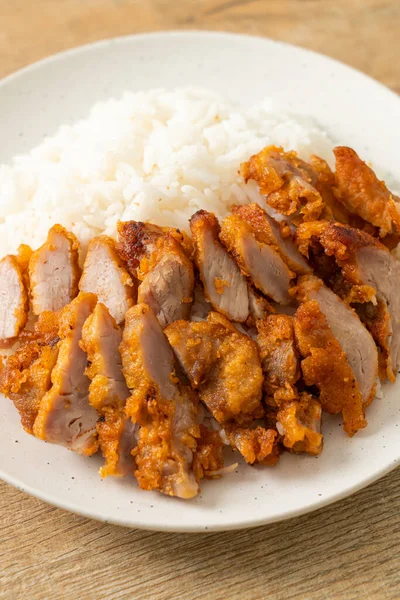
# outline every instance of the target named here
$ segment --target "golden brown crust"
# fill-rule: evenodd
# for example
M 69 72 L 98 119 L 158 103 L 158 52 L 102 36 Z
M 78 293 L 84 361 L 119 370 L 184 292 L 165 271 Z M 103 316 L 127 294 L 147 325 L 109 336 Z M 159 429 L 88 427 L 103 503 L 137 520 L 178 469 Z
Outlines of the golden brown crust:
M 126 475 L 121 470 L 120 463 L 121 441 L 124 431 L 125 422 L 127 418 L 124 411 L 125 403 L 130 394 L 123 379 L 116 381 L 109 378 L 113 369 L 106 361 L 115 360 L 117 371 L 116 376 L 121 373 L 120 359 L 115 357 L 118 352 L 118 345 L 121 340 L 121 332 L 115 320 L 104 305 L 98 303 L 93 313 L 89 316 L 84 325 L 80 345 L 87 355 L 88 363 L 85 373 L 91 381 L 89 388 L 89 403 L 98 411 L 102 418 L 97 423 L 98 438 L 101 451 L 105 460 L 104 466 L 100 470 L 101 477 Z M 105 348 L 102 336 L 106 334 L 113 347 L 109 349 Z M 108 328 L 112 328 L 113 332 L 107 331 Z M 132 458 L 132 474 L 134 465 Z M 111 332 L 115 336 L 111 338 Z
M 369 285 L 364 284 L 359 272 L 357 255 L 359 250 L 366 248 L 374 248 L 388 252 L 387 248 L 375 238 L 366 232 L 339 223 L 321 222 L 303 223 L 297 228 L 296 239 L 299 249 L 304 255 L 308 256 L 310 248 L 314 254 L 323 251 L 326 256 L 333 257 L 340 271 L 324 272 L 324 278 L 335 292 L 349 305 L 355 305 L 356 310 L 362 321 L 371 333 L 375 341 L 382 351 L 379 357 L 380 361 L 380 377 L 385 378 L 386 374 L 394 382 L 395 377 L 390 367 L 389 359 L 390 351 L 389 343 L 390 317 L 386 304 L 376 298 L 376 290 Z M 291 291 L 296 294 L 296 289 Z
M 265 211 L 256 203 L 232 207 L 232 213 L 238 216 L 251 227 L 251 231 L 258 242 L 272 246 L 292 271 L 301 274 L 306 272 L 306 269 L 293 260 L 283 249 L 279 243 L 271 225 L 270 221 L 266 215 Z M 291 234 L 290 229 L 285 222 L 281 222 L 280 227 L 280 233 L 283 238 L 287 237 L 291 238 Z
M 272 429 L 266 429 L 263 427 L 259 426 L 254 429 L 236 428 L 231 430 L 227 429 L 227 436 L 232 446 L 238 450 L 245 459 L 248 464 L 262 464 L 266 466 L 273 466 L 278 462 L 279 458 L 278 436 L 276 431 Z
M 223 455 L 224 445 L 220 435 L 218 431 L 211 431 L 203 425 L 200 425 L 200 437 L 197 441 L 197 446 L 193 462 L 193 471 L 197 480 L 204 478 L 216 478 L 220 476 L 219 471 L 224 467 L 224 459 Z
M 147 371 L 140 340 L 143 325 L 141 319 L 142 315 L 151 314 L 150 308 L 143 303 L 130 308 L 126 316 L 125 329 L 120 348 L 123 366 L 123 372 L 128 386 L 133 393 L 126 403 L 125 414 L 140 426 L 138 443 L 132 454 L 135 458 L 136 464 L 135 476 L 141 488 L 146 490 L 157 489 L 170 496 L 178 495 L 176 487 L 183 478 L 187 470 L 187 452 L 195 452 L 200 434 L 199 425 L 194 423 L 197 409 L 197 399 L 188 386 L 182 385 L 173 369 L 169 377 L 176 386 L 176 398 L 166 399 Z M 175 431 L 175 415 L 178 403 L 187 404 L 193 426 L 186 425 L 184 432 L 177 435 Z M 191 497 L 198 492 L 192 489 L 191 494 L 183 497 Z M 172 462 L 173 472 L 168 471 Z M 182 451 L 184 445 L 186 452 Z
M 250 273 L 242 255 L 241 248 L 241 239 L 243 235 L 252 234 L 252 230 L 250 226 L 245 223 L 237 214 L 231 214 L 223 220 L 219 236 L 221 241 L 234 258 L 243 275 L 250 277 Z
M 126 475 L 119 469 L 121 436 L 123 436 L 126 417 L 123 411 L 115 410 L 107 410 L 102 418 L 98 421 L 97 426 L 98 439 L 101 452 L 105 460 L 104 464 L 99 471 L 101 477 L 105 478 L 109 476 L 121 476 Z M 134 469 L 134 461 L 132 456 L 132 474 Z
M 319 430 L 321 415 L 321 404 L 310 395 L 305 392 L 301 394 L 299 399 L 284 403 L 279 409 L 277 413 L 276 419 L 283 429 L 283 443 L 285 447 L 294 452 L 306 452 L 313 455 L 321 454 L 323 442 L 323 437 Z
M 192 385 L 198 390 L 201 398 L 219 423 L 225 423 L 233 419 L 241 421 L 242 417 L 251 415 L 261 408 L 260 402 L 263 377 L 256 343 L 247 336 L 241 333 L 222 314 L 211 312 L 205 322 L 196 322 L 178 321 L 168 326 L 165 332 L 176 353 L 183 357 L 181 361 Z
M 378 228 L 380 237 L 384 237 L 389 234 L 400 234 L 400 214 L 395 203 L 396 197 L 391 194 L 384 182 L 379 180 L 373 171 L 357 154 L 352 148 L 339 146 L 334 149 L 336 161 L 336 197 L 350 212 L 359 216 L 367 222 Z
M 147 222 L 134 221 L 120 222 L 117 223 L 118 240 L 116 246 L 118 253 L 127 266 L 131 274 L 139 279 L 143 280 L 143 274 L 149 271 L 147 264 L 161 239 L 165 237 L 171 238 L 181 247 L 183 252 L 188 259 L 193 255 L 193 245 L 191 240 L 188 235 L 178 229 L 165 227 L 160 227 Z M 161 242 L 159 248 L 163 247 Z
M 309 301 L 304 303 L 297 309 L 294 319 L 294 329 L 298 348 L 302 357 L 301 368 L 306 385 L 310 386 L 314 385 L 318 387 L 320 394 L 319 400 L 323 409 L 332 414 L 342 413 L 345 431 L 351 436 L 360 429 L 365 427 L 367 423 L 364 417 L 364 411 L 361 392 L 344 352 L 332 332 L 324 315 L 320 310 L 316 301 Z
M 259 242 L 273 246 L 280 253 L 280 249 L 276 241 L 276 238 L 269 222 L 265 217 L 265 211 L 256 203 L 251 204 L 241 205 L 232 207 L 232 214 L 236 215 L 239 217 L 250 226 L 253 233 Z
M 37 416 L 41 399 L 51 386 L 51 372 L 58 357 L 58 314 L 46 311 L 40 315 L 38 320 L 34 327 L 33 331 L 24 333 L 21 338 L 22 344 L 15 353 L 9 357 L 1 374 L 0 383 L 0 390 L 13 401 L 20 415 L 22 424 L 27 433 L 32 433 L 34 422 Z
M 270 146 L 250 158 L 247 162 L 241 165 L 241 172 L 246 182 L 251 179 L 255 180 L 259 186 L 261 194 L 265 195 L 269 205 L 281 214 L 291 217 L 296 223 L 304 221 L 316 220 L 322 216 L 324 209 L 324 204 L 321 194 L 315 186 L 318 180 L 318 175 L 312 167 L 298 157 L 295 151 L 285 152 L 282 147 Z M 326 173 L 324 168 L 324 178 L 326 178 Z
M 55 405 L 59 404 L 59 399 L 64 397 L 64 393 L 66 373 L 66 367 L 74 367 L 71 360 L 71 350 L 75 348 L 75 330 L 83 325 L 78 324 L 81 318 L 80 309 L 83 305 L 87 313 L 94 309 L 98 298 L 93 294 L 81 292 L 74 300 L 58 312 L 58 335 L 60 339 L 58 343 L 58 354 L 56 363 L 51 373 L 51 386 L 41 400 L 37 416 L 33 428 L 34 435 L 40 439 L 49 441 L 49 433 L 52 429 L 48 422 L 56 410 Z M 98 439 L 95 431 L 90 431 L 85 443 L 80 447 L 75 447 L 78 453 L 89 456 L 97 452 L 98 448 Z M 71 403 L 71 398 L 77 391 L 73 390 L 69 399 L 64 402 L 65 409 L 68 410 Z M 54 443 L 62 443 L 57 439 Z M 84 393 L 80 389 L 78 393 Z M 59 431 L 56 431 L 56 439 Z M 87 433 L 83 430 L 82 434 Z
M 296 399 L 298 395 L 296 384 L 300 376 L 299 356 L 295 347 L 293 323 L 293 317 L 286 315 L 270 315 L 266 319 L 257 321 L 257 339 L 264 376 L 264 383 L 263 387 L 267 404 L 274 406 L 279 406 L 284 402 Z

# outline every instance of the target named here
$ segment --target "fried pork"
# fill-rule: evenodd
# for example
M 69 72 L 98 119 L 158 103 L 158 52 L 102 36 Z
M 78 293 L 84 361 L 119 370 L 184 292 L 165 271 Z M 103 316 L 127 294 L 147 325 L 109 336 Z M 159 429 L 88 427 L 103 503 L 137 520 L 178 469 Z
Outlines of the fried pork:
M 182 498 L 191 498 L 198 494 L 199 488 L 197 479 L 193 471 L 193 462 L 200 431 L 197 416 L 197 399 L 189 387 L 178 378 L 174 354 L 157 320 L 149 307 L 144 304 L 139 304 L 128 311 L 120 349 L 124 375 L 128 386 L 132 393 L 126 404 L 126 413 L 138 427 L 138 442 L 134 452 L 136 463 L 135 475 L 141 488 L 158 490 L 165 494 Z
M 115 320 L 119 324 L 124 320 L 126 312 L 134 303 L 136 299 L 136 284 L 125 268 L 116 250 L 114 240 L 107 236 L 100 236 L 92 239 L 89 243 L 86 257 L 83 268 L 83 272 L 79 284 L 79 290 L 96 294 L 98 301 L 104 304 L 108 309 Z
M 97 424 L 98 439 L 101 451 L 105 459 L 105 465 L 101 468 L 100 473 L 104 478 L 109 475 L 122 476 L 134 471 L 134 461 L 131 453 L 136 444 L 135 425 L 125 414 L 125 403 L 130 394 L 122 372 L 122 363 L 119 351 L 119 346 L 122 340 L 122 333 L 116 322 L 104 304 L 98 303 L 93 311 L 84 324 L 80 346 L 87 353 L 88 365 L 85 372 L 91 382 L 89 388 L 89 401 L 91 406 L 96 409 L 101 417 Z
M 37 250 L 32 255 L 29 262 L 29 273 L 32 311 L 37 315 L 46 310 L 58 311 L 70 302 L 77 295 L 80 272 L 79 265 L 79 244 L 75 236 L 58 224 L 49 229 L 47 241 Z
M 59 328 L 58 315 L 52 312 L 46 311 L 40 315 L 31 332 L 25 334 L 21 339 L 21 344 L 14 354 L 8 358 L 0 377 L 0 391 L 12 400 L 20 415 L 22 425 L 28 433 L 32 433 L 35 420 L 37 416 L 41 400 L 51 386 L 51 374 L 58 356 L 58 343 L 60 339 L 58 335 Z
M 214 214 L 202 210 L 195 213 L 190 220 L 190 226 L 195 250 L 194 257 L 205 291 L 206 296 L 213 308 L 233 321 L 245 322 L 249 316 L 249 299 L 246 279 L 233 259 L 219 240 L 220 227 L 217 219 Z
M 86 354 L 80 347 L 79 343 L 81 339 L 83 325 L 95 307 L 96 301 L 96 295 L 81 292 L 78 296 L 59 313 L 59 332 L 58 357 L 51 374 L 52 386 L 42 398 L 34 425 L 33 430 L 35 436 L 48 442 L 58 444 L 85 455 L 90 455 L 97 451 L 98 445 L 96 426 L 98 418 L 97 412 L 89 403 L 88 397 L 90 380 L 85 373 L 87 362 Z
M 223 243 L 235 259 L 242 273 L 248 277 L 257 289 L 278 303 L 286 305 L 292 300 L 289 294 L 290 282 L 295 275 L 288 267 L 274 247 L 259 241 L 257 234 L 251 226 L 236 213 L 230 215 L 224 219 L 219 237 Z
M 189 317 L 194 297 L 194 270 L 191 261 L 187 255 L 187 238 L 177 230 L 169 229 L 165 230 L 145 223 L 135 222 L 127 222 L 118 224 L 118 249 L 122 257 L 127 263 L 131 271 L 140 281 L 138 292 L 138 302 L 147 304 L 157 317 L 163 327 L 177 319 Z

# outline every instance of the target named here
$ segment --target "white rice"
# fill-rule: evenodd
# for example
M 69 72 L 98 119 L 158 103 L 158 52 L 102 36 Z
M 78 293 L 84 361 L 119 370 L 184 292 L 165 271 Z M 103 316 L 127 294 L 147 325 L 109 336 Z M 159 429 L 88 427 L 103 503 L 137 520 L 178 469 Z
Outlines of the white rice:
M 11 164 L 0 166 L 0 256 L 15 250 L 20 243 L 27 243 L 36 249 L 45 239 L 49 228 L 55 223 L 60 223 L 73 231 L 85 245 L 91 237 L 103 233 L 115 235 L 117 221 L 135 219 L 187 229 L 190 216 L 200 208 L 210 210 L 222 218 L 233 204 L 259 199 L 255 185 L 245 185 L 238 172 L 240 163 L 266 145 L 274 144 L 297 150 L 307 160 L 312 152 L 330 160 L 333 144 L 324 131 L 310 120 L 278 112 L 268 98 L 256 106 L 241 108 L 207 91 L 189 89 L 159 90 L 127 94 L 118 100 L 113 99 L 94 105 L 87 118 L 71 126 L 61 126 L 54 136 L 47 138 L 27 155 L 16 157 Z

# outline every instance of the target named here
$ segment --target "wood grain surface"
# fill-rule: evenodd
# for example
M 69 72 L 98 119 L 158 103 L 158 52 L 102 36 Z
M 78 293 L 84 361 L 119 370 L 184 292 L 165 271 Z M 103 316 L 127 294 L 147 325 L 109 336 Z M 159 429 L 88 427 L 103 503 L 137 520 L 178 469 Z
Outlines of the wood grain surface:
M 165 534 L 128 530 L 92 521 L 49 506 L 0 482 L 0 598 L 35 600 L 115 600 L 119 599 L 162 600 L 232 599 L 317 600 L 398 600 L 400 596 L 400 469 L 354 496 L 310 515 L 255 530 L 203 535 Z M 400 0 L 18 0 L 0 0 L 0 77 L 49 54 L 98 39 L 142 31 L 177 28 L 203 28 L 247 32 L 296 43 L 331 55 L 366 72 L 400 92 L 399 36 L 400 26 Z

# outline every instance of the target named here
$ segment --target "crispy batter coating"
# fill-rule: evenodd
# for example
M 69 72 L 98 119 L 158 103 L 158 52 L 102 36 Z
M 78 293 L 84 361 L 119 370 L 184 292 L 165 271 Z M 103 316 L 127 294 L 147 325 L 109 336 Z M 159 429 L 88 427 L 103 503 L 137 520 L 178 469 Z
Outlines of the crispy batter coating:
M 157 321 L 148 306 L 140 304 L 128 310 L 120 349 L 125 379 L 132 393 L 126 404 L 126 414 L 140 426 L 138 444 L 133 452 L 136 462 L 135 475 L 141 488 L 147 490 L 156 489 L 168 495 L 190 498 L 199 492 L 198 484 L 192 469 L 193 458 L 197 445 L 196 439 L 201 436 L 197 418 L 197 407 L 196 398 L 188 386 L 182 384 L 175 372 L 175 362 L 172 350 Z
M 69 303 L 78 293 L 78 284 L 80 275 L 79 260 L 79 243 L 76 236 L 57 223 L 49 230 L 46 242 L 31 255 L 29 262 L 29 273 L 32 309 L 34 314 L 38 315 L 45 310 L 57 311 Z
M 203 425 L 201 423 L 200 428 L 200 438 L 197 439 L 197 447 L 194 455 L 193 466 L 193 471 L 198 481 L 199 479 L 206 478 L 216 478 L 220 476 L 219 472 L 224 467 L 224 458 L 223 456 L 224 444 L 218 431 L 212 431 Z
M 299 274 L 305 274 L 311 270 L 304 258 L 300 255 L 293 242 L 290 229 L 285 222 L 279 223 L 273 219 L 256 203 L 232 207 L 232 213 L 238 216 L 250 226 L 253 233 L 258 242 L 272 246 L 278 253 L 291 270 Z
M 334 152 L 336 159 L 336 174 L 335 172 L 337 198 L 346 208 L 349 212 L 358 215 L 367 222 L 379 228 L 379 236 L 384 237 L 389 234 L 400 234 L 400 213 L 396 204 L 400 199 L 392 195 L 383 181 L 379 180 L 373 171 L 357 154 L 354 150 L 348 147 L 335 147 Z
M 249 277 L 253 284 L 264 294 L 270 297 L 277 302 L 284 304 L 290 303 L 289 289 L 291 279 L 295 278 L 295 273 L 291 271 L 274 247 L 261 241 L 258 233 L 251 224 L 242 219 L 238 212 L 229 215 L 224 219 L 219 236 L 221 241 L 233 256 L 241 271 L 245 276 Z
M 279 406 L 284 402 L 298 398 L 296 383 L 300 377 L 300 370 L 299 357 L 295 345 L 293 323 L 293 317 L 286 315 L 270 315 L 266 319 L 257 321 L 257 338 L 264 376 L 264 393 L 267 404 L 274 406 Z
M 241 164 L 241 172 L 246 182 L 251 179 L 255 180 L 259 186 L 261 194 L 265 195 L 268 204 L 279 213 L 287 216 L 295 223 L 316 220 L 321 217 L 332 218 L 332 210 L 330 206 L 334 206 L 331 187 L 333 181 L 333 177 L 326 162 L 317 157 L 313 157 L 311 165 L 300 159 L 295 151 L 285 152 L 282 147 L 270 146 L 250 158 L 248 162 Z
M 323 437 L 320 432 L 321 414 L 321 407 L 320 403 L 307 393 L 303 392 L 298 400 L 289 401 L 284 403 L 279 409 L 276 417 L 278 426 L 283 436 L 283 443 L 286 448 L 295 452 L 306 452 L 313 455 L 321 454 L 323 444 Z
M 175 320 L 189 317 L 194 297 L 194 267 L 189 257 L 193 251 L 192 245 L 188 237 L 177 229 L 167 228 L 162 228 L 146 223 L 130 221 L 118 224 L 118 241 L 117 248 L 119 253 L 126 262 L 131 273 L 141 281 L 138 291 L 138 302 L 147 304 L 157 317 L 163 327 Z
M 258 426 L 254 429 L 242 428 L 233 428 L 227 431 L 228 438 L 232 446 L 237 449 L 244 458 L 248 464 L 258 463 L 267 466 L 273 466 L 278 462 L 279 458 L 278 436 L 275 430 Z
M 35 436 L 48 442 L 62 445 L 81 454 L 89 456 L 98 451 L 98 443 L 96 425 L 98 418 L 96 410 L 89 405 L 88 398 L 90 380 L 86 377 L 85 370 L 87 363 L 86 355 L 79 345 L 81 339 L 83 326 L 96 304 L 97 300 L 95 295 L 81 292 L 74 300 L 63 308 L 59 314 L 59 337 L 57 362 L 52 371 L 51 376 L 52 385 L 41 400 L 37 417 L 34 424 L 33 431 Z
M 224 317 L 217 313 L 209 313 L 207 321 L 201 322 L 178 321 L 167 327 L 165 333 L 193 387 L 199 391 L 200 397 L 219 423 L 225 423 L 233 419 L 240 421 L 244 417 L 260 411 L 263 376 L 256 343 L 247 336 L 241 333 Z
M 381 299 L 375 288 L 371 286 L 360 262 L 360 257 L 365 249 L 369 252 L 376 250 L 378 254 L 388 255 L 388 249 L 375 238 L 366 232 L 338 223 L 319 221 L 321 222 L 304 223 L 297 228 L 296 239 L 299 249 L 304 255 L 309 256 L 311 252 L 315 256 L 322 252 L 328 257 L 334 258 L 334 262 L 330 264 L 330 269 L 324 273 L 324 279 L 328 284 L 346 303 L 354 305 L 359 316 L 371 333 L 381 352 L 380 357 L 380 377 L 385 378 L 386 374 L 394 382 L 395 377 L 390 364 L 391 321 L 387 303 Z M 382 264 L 382 282 L 386 275 Z M 369 265 L 373 259 L 371 254 Z
M 38 320 L 35 324 L 32 332 L 27 332 L 22 337 L 22 344 L 14 354 L 8 358 L 0 378 L 0 391 L 12 400 L 20 415 L 22 425 L 28 433 L 32 433 L 33 425 L 37 415 L 41 399 L 51 386 L 51 373 L 58 357 L 58 317 L 56 313 L 46 311 L 40 315 Z
M 316 301 L 312 300 L 304 303 L 297 309 L 294 319 L 294 329 L 298 348 L 302 357 L 301 368 L 306 386 L 316 385 L 321 393 L 319 399 L 323 410 L 333 414 L 342 413 L 345 431 L 351 436 L 360 429 L 365 427 L 367 423 L 364 417 L 364 411 L 361 392 L 345 354 L 332 332 L 324 315 L 320 310 Z
M 88 365 L 85 372 L 91 381 L 89 388 L 89 402 L 98 411 L 102 418 L 97 424 L 98 437 L 100 448 L 105 459 L 105 464 L 100 471 L 101 476 L 123 476 L 129 472 L 133 473 L 134 463 L 131 453 L 135 445 L 134 426 L 126 416 L 124 411 L 126 399 L 131 395 L 122 374 L 122 363 L 118 348 L 122 339 L 122 332 L 104 304 L 98 303 L 93 312 L 86 321 L 82 331 L 82 338 L 80 345 L 87 355 Z M 131 439 L 126 439 L 131 431 Z
M 134 221 L 120 222 L 117 225 L 118 238 L 117 245 L 117 251 L 126 263 L 132 275 L 141 280 L 149 269 L 146 263 L 146 259 L 149 260 L 156 249 L 157 243 L 163 236 L 171 236 L 177 243 L 181 245 L 187 257 L 190 258 L 193 253 L 193 245 L 191 240 L 187 234 L 175 228 L 161 227 L 146 222 Z

